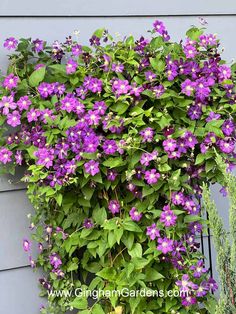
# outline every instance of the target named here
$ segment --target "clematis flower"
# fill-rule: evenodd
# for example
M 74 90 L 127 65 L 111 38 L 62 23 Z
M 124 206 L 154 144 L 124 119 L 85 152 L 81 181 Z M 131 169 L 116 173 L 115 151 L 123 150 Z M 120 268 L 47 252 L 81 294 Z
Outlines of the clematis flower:
M 66 65 L 66 73 L 68 74 L 72 74 L 76 72 L 78 64 L 77 63 L 77 62 L 72 59 L 69 59 L 69 60 Z
M 49 260 L 50 264 L 55 268 L 53 269 L 58 269 L 62 264 L 62 262 L 58 254 L 57 253 L 53 253 L 49 256 Z
M 90 161 L 84 164 L 85 172 L 93 176 L 94 176 L 98 173 L 100 172 L 99 167 L 99 163 L 93 160 L 90 160 Z
M 3 147 L 1 148 L 0 149 L 0 163 L 6 164 L 11 162 L 12 160 L 11 158 L 13 154 L 9 149 Z
M 140 221 L 142 217 L 142 213 L 139 213 L 136 207 L 132 207 L 130 211 L 129 210 L 129 214 L 132 220 L 135 221 Z
M 2 86 L 7 89 L 9 90 L 13 90 L 12 89 L 17 87 L 19 81 L 19 77 L 16 76 L 12 73 L 10 74 L 6 77 L 5 78 L 3 81 Z
M 157 183 L 159 178 L 160 178 L 160 174 L 155 170 L 157 169 L 152 169 L 148 171 L 145 171 L 145 175 L 144 177 L 148 184 L 155 184 Z
M 110 200 L 108 205 L 108 209 L 110 210 L 112 214 L 115 214 L 120 212 L 120 207 L 121 207 L 119 202 L 116 200 Z
M 29 252 L 31 249 L 31 245 L 32 245 L 30 241 L 27 239 L 23 239 L 23 248 L 25 252 Z
M 154 222 L 151 226 L 147 227 L 147 229 L 146 233 L 150 238 L 151 240 L 155 240 L 156 238 L 160 236 L 160 232 L 155 223 Z
M 5 46 L 3 47 L 9 50 L 13 50 L 17 47 L 18 43 L 18 39 L 17 41 L 14 37 L 10 37 L 6 39 L 3 46 Z
M 157 250 L 161 251 L 163 254 L 167 254 L 167 253 L 172 251 L 173 249 L 173 240 L 170 239 L 166 237 L 162 238 L 158 238 L 158 243 Z

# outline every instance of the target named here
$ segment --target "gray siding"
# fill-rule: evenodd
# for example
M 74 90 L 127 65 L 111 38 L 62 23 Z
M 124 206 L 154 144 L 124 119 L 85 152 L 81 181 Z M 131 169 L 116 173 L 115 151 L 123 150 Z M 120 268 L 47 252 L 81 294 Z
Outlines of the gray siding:
M 56 0 L 50 1 L 46 0 L 36 1 L 25 0 L 21 1 L 11 0 L 0 0 L 0 24 L 1 28 L 0 45 L 0 68 L 4 71 L 7 67 L 7 51 L 2 48 L 2 40 L 10 36 L 40 38 L 51 42 L 56 39 L 62 41 L 75 30 L 80 30 L 80 42 L 88 44 L 88 39 L 95 29 L 103 27 L 108 28 L 113 35 L 118 32 L 123 36 L 131 33 L 137 36 L 145 34 L 145 30 L 150 29 L 153 22 L 156 18 L 163 19 L 173 40 L 179 40 L 184 37 L 186 29 L 193 24 L 199 25 L 198 17 L 203 15 L 208 22 L 207 32 L 217 33 L 222 40 L 222 47 L 225 47 L 224 56 L 229 62 L 236 56 L 236 42 L 232 37 L 236 24 L 236 2 L 232 0 L 221 1 L 217 0 L 206 0 L 191 1 L 187 0 L 175 1 L 148 0 L 144 1 L 138 0 L 103 1 L 81 0 L 70 0 L 66 1 Z M 25 195 L 24 185 L 19 180 L 21 173 L 17 177 L 5 176 L 0 178 L 0 236 L 1 240 L 0 261 L 0 295 L 1 313 L 14 314 L 39 314 L 39 306 L 42 302 L 38 296 L 37 279 L 40 275 L 29 269 L 27 256 L 22 250 L 22 238 L 29 234 L 27 214 L 33 211 Z M 227 226 L 227 202 L 219 195 L 219 187 L 213 187 L 215 199 Z M 208 241 L 204 239 L 205 252 L 208 252 Z M 212 257 L 215 266 L 215 252 Z

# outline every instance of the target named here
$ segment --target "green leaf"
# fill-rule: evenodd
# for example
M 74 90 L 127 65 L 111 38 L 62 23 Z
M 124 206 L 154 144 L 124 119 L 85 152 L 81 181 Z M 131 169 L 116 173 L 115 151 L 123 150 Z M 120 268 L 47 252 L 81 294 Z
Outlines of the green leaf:
M 113 268 L 107 267 L 105 268 L 104 268 L 96 274 L 96 275 L 101 277 L 107 280 L 111 280 L 115 277 L 116 273 L 116 270 Z
M 142 247 L 140 243 L 135 243 L 132 249 L 128 251 L 129 255 L 133 258 L 138 257 L 142 257 Z
M 29 83 L 31 87 L 36 87 L 38 86 L 40 82 L 42 82 L 45 76 L 46 70 L 46 68 L 44 67 L 39 68 L 41 69 L 36 70 L 30 75 L 29 79 Z
M 76 309 L 78 309 L 82 310 L 87 308 L 88 307 L 88 303 L 86 299 L 85 298 L 77 297 L 77 298 L 73 300 L 70 304 L 70 306 Z
M 119 157 L 115 158 L 111 158 L 113 157 L 109 158 L 103 162 L 103 165 L 107 167 L 113 168 L 121 166 L 127 163 L 125 162 L 127 161 L 123 161 L 122 158 Z
M 102 29 L 98 29 L 92 34 L 99 38 L 101 38 L 103 36 L 105 29 L 106 28 L 100 28 Z
M 146 272 L 146 281 L 150 282 L 151 281 L 155 281 L 161 279 L 165 278 L 164 277 L 164 276 L 154 269 L 152 268 L 148 268 Z
M 105 221 L 107 218 L 107 212 L 105 208 L 104 207 L 98 208 L 100 207 L 95 207 L 94 211 L 93 212 L 93 218 L 95 222 L 99 225 L 102 225 Z
M 142 232 L 142 230 L 135 222 L 131 221 L 127 221 L 123 223 L 123 226 L 125 230 L 136 232 Z
M 101 305 L 97 304 L 95 304 L 92 309 L 92 314 L 105 314 L 105 313 L 102 308 Z

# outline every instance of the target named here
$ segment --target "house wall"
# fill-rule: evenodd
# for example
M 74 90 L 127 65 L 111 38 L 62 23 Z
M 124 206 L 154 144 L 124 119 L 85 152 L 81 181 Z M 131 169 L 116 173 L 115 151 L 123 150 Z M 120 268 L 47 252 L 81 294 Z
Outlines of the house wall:
M 173 40 L 179 40 L 184 37 L 186 29 L 193 24 L 199 25 L 199 16 L 203 16 L 208 22 L 207 31 L 213 33 L 217 33 L 222 40 L 222 45 L 225 49 L 223 54 L 229 63 L 236 54 L 236 41 L 233 36 L 236 25 L 236 2 L 232 0 L 219 1 L 213 0 L 207 1 L 203 0 L 193 1 L 186 0 L 174 1 L 147 0 L 143 1 L 137 0 L 102 1 L 82 0 L 69 0 L 65 1 L 57 0 L 43 0 L 39 1 L 25 0 L 20 1 L 12 0 L 0 0 L 0 68 L 5 71 L 8 63 L 7 52 L 2 46 L 3 40 L 9 36 L 40 38 L 51 42 L 55 40 L 64 41 L 65 37 L 72 34 L 74 30 L 80 30 L 80 41 L 84 44 L 88 43 L 88 39 L 95 29 L 105 27 L 114 35 L 117 31 L 122 35 L 131 34 L 139 36 L 151 27 L 154 20 L 158 18 L 164 21 Z M 22 238 L 29 234 L 27 214 L 33 211 L 25 193 L 25 186 L 19 183 L 20 173 L 15 177 L 5 176 L 0 178 L 0 313 L 7 314 L 39 314 L 39 307 L 42 302 L 38 295 L 37 279 L 40 275 L 30 269 L 26 255 L 22 249 Z M 219 187 L 213 187 L 215 199 L 227 227 L 227 200 L 223 199 L 219 193 Z M 208 256 L 208 239 L 204 238 L 205 251 Z M 212 250 L 213 270 L 215 275 L 215 254 Z

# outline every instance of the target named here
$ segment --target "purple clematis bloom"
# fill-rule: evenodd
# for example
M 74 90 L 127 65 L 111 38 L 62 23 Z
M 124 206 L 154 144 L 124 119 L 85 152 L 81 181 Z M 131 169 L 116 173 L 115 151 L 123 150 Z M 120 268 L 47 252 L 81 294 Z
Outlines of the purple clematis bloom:
M 32 50 L 38 53 L 42 51 L 43 51 L 44 47 L 44 41 L 39 39 L 37 39 L 33 41 L 33 46 Z
M 112 214 L 115 214 L 120 212 L 120 207 L 121 209 L 120 203 L 116 200 L 110 200 L 108 205 L 108 209 L 110 210 Z
M 10 37 L 6 39 L 3 46 L 5 46 L 3 47 L 9 50 L 14 49 L 16 48 L 18 44 L 18 39 L 17 41 L 14 37 Z
M 50 264 L 55 268 L 53 269 L 58 269 L 62 264 L 62 262 L 58 254 L 56 253 L 52 253 L 49 257 Z
M 142 217 L 142 213 L 139 213 L 136 207 L 132 207 L 130 211 L 129 212 L 130 216 L 133 221 L 140 221 Z
M 160 236 L 160 232 L 155 223 L 151 224 L 153 225 L 147 227 L 147 231 L 146 234 L 151 238 L 149 239 L 154 240 Z
M 10 74 L 6 77 L 5 78 L 3 81 L 2 86 L 5 88 L 10 90 L 17 87 L 19 80 L 19 78 L 12 73 Z
M 11 110 L 16 109 L 16 106 L 17 108 L 15 101 L 14 103 L 14 99 L 13 96 L 3 96 L 1 101 L 0 102 L 0 108 L 2 109 L 2 113 L 5 115 L 8 115 L 10 110 L 11 108 Z
M 144 176 L 146 181 L 147 181 L 148 184 L 155 184 L 157 183 L 159 178 L 160 178 L 160 173 L 157 172 L 156 169 L 150 169 L 152 170 L 145 171 L 145 176 Z
M 99 162 L 92 160 L 90 160 L 90 161 L 84 164 L 85 172 L 91 175 L 91 176 L 95 176 L 96 174 L 100 172 L 99 167 Z
M 75 73 L 77 69 L 78 63 L 72 59 L 69 59 L 69 60 L 66 65 L 66 72 L 67 74 L 71 74 Z
M 157 250 L 162 251 L 163 254 L 167 254 L 167 253 L 172 251 L 173 249 L 173 240 L 170 239 L 166 237 L 162 238 L 158 238 L 158 243 Z
M 12 158 L 13 153 L 8 149 L 3 147 L 1 148 L 0 149 L 0 163 L 6 164 L 12 161 L 11 156 Z
M 27 239 L 23 239 L 23 248 L 25 252 L 29 252 L 31 249 L 31 242 Z

